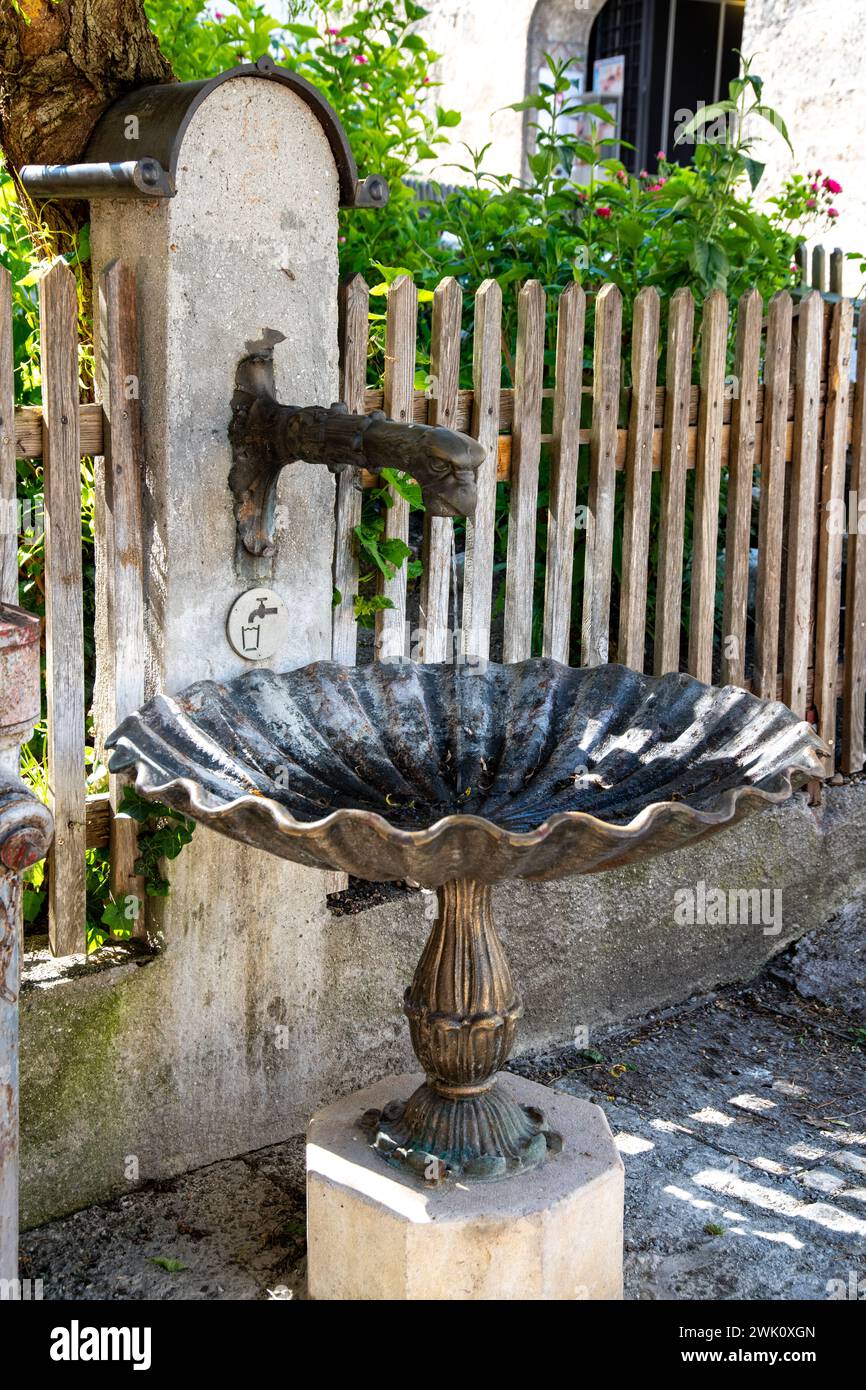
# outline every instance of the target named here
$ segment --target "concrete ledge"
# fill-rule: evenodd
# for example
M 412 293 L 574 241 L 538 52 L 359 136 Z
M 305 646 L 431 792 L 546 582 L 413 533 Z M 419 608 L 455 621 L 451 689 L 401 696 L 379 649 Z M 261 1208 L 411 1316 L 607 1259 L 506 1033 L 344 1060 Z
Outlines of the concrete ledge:
M 429 928 L 430 896 L 418 892 L 345 918 L 328 914 L 321 877 L 310 871 L 301 876 L 291 902 L 274 902 L 272 915 L 250 914 L 243 884 L 258 871 L 258 854 L 224 840 L 219 845 L 220 874 L 196 890 L 223 896 L 218 914 L 204 908 L 167 936 L 164 952 L 144 966 L 122 966 L 25 990 L 21 1002 L 22 1128 L 22 1224 L 29 1227 L 111 1195 L 302 1133 L 312 1113 L 333 1098 L 414 1066 L 401 1000 Z M 777 951 L 866 894 L 866 781 L 827 789 L 823 806 L 810 809 L 803 794 L 683 853 L 581 880 L 505 884 L 494 892 L 494 914 L 526 1004 L 517 1047 L 530 1050 L 585 1036 L 725 983 L 749 979 Z M 781 929 L 748 923 L 678 925 L 675 891 L 701 882 L 724 890 L 763 888 L 781 891 Z M 195 891 L 195 875 L 180 856 L 170 870 L 188 900 Z

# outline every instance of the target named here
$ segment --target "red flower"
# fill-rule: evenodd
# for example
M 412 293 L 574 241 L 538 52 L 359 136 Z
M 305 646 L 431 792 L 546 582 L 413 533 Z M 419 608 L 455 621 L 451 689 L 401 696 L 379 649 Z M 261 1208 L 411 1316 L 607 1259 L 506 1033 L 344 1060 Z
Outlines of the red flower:
M 611 214 L 611 210 L 610 206 L 601 206 L 596 209 L 597 215 L 605 219 L 610 218 Z
M 832 207 L 827 210 L 827 216 L 834 219 L 838 218 L 839 214 L 838 210 Z
M 823 180 L 823 186 L 831 195 L 836 195 L 842 192 L 842 187 L 838 182 L 831 178 L 828 177 Z

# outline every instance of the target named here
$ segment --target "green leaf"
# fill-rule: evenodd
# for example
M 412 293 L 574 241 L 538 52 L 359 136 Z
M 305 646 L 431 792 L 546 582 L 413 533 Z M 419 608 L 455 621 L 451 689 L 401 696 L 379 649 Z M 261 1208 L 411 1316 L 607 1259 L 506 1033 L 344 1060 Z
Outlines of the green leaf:
M 46 893 L 24 886 L 22 893 L 22 915 L 26 923 L 31 923 L 38 917 L 46 900 Z
M 614 124 L 614 114 L 612 110 L 599 103 L 574 103 L 563 109 L 566 114 L 572 114 L 581 113 L 590 115 L 600 122 L 610 125 Z
M 384 467 L 380 475 L 400 497 L 407 501 L 413 510 L 423 510 L 424 506 L 421 488 L 417 481 L 409 475 L 398 470 Z
M 399 538 L 393 537 L 380 541 L 379 550 L 385 561 L 395 569 L 399 568 L 412 553 L 410 547 Z
M 635 219 L 626 218 L 616 224 L 615 230 L 623 244 L 631 249 L 635 249 L 642 244 L 645 237 L 645 231 L 643 225 Z
M 436 110 L 438 125 L 446 127 L 455 127 L 459 125 L 461 121 L 461 113 L 456 110 L 443 108 L 442 106 L 437 105 Z
M 762 176 L 765 169 L 765 163 L 759 161 L 742 155 L 742 163 L 749 178 L 752 191 L 754 192 Z
M 549 109 L 550 103 L 550 95 L 535 94 L 529 96 L 518 102 L 510 104 L 504 109 L 510 109 L 519 112 L 530 110 L 545 110 Z
M 793 149 L 785 121 L 774 108 L 763 104 L 759 104 L 754 107 L 755 113 L 759 115 L 774 127 L 782 136 L 792 154 L 794 153 Z
M 353 600 L 354 616 L 359 625 L 366 629 L 373 629 L 375 622 L 375 614 L 380 611 L 395 608 L 392 600 L 382 595 L 376 595 L 368 596 L 356 595 Z
M 170 1273 L 176 1273 L 185 1271 L 188 1267 L 179 1260 L 174 1258 L 162 1257 L 150 1257 L 150 1262 Z
M 690 136 L 721 115 L 736 110 L 735 102 L 726 100 L 708 105 L 697 112 L 692 119 L 680 128 L 676 138 L 676 143 L 682 143 Z

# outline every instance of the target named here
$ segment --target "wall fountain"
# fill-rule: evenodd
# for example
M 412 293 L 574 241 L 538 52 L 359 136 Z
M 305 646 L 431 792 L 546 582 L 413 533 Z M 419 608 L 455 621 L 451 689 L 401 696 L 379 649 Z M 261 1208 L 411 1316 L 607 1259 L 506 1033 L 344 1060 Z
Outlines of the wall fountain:
M 492 886 L 503 880 L 595 872 L 695 841 L 776 800 L 820 768 L 815 735 L 783 707 L 675 674 L 655 679 L 612 665 L 577 671 L 543 660 L 508 666 L 425 667 L 399 662 L 347 669 L 329 662 L 334 469 L 401 467 L 415 474 L 435 515 L 471 515 L 480 448 L 464 436 L 337 408 L 337 207 L 383 207 L 388 191 L 375 175 L 360 179 L 337 117 L 310 86 L 265 59 L 203 83 L 182 83 L 130 93 L 105 114 L 82 164 L 23 174 L 33 195 L 91 198 L 95 272 L 119 256 L 136 270 L 142 367 L 139 391 L 147 452 L 143 502 L 146 701 L 109 738 L 114 772 L 134 770 L 141 795 L 171 804 L 221 835 L 198 837 L 177 863 L 153 924 L 169 944 L 183 940 L 190 981 L 206 940 L 226 956 L 288 901 L 285 938 L 298 936 L 282 988 L 286 1010 L 301 1019 L 307 1002 L 299 921 L 324 897 L 320 869 L 340 869 L 371 880 L 411 880 L 438 891 L 440 911 L 404 1003 L 421 1075 L 387 1079 L 314 1115 L 308 1143 L 310 1289 L 317 1298 L 618 1298 L 622 1287 L 622 1166 L 600 1109 L 503 1073 L 522 1006 L 492 920 Z M 97 706 L 104 732 L 115 722 L 117 649 L 106 630 L 100 635 Z M 247 653 L 242 630 L 257 611 L 274 612 L 272 644 Z M 199 1094 L 188 1123 L 208 1127 L 212 1097 Z M 240 637 L 224 626 L 238 612 Z

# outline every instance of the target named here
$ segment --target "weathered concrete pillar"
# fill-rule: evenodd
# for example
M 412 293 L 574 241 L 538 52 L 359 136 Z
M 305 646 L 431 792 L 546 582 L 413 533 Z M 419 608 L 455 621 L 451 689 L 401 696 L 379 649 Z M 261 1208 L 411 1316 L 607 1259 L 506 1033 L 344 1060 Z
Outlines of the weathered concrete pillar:
M 175 137 L 174 197 L 93 198 L 91 218 L 95 276 L 116 257 L 133 267 L 137 280 L 141 373 L 139 389 L 146 455 L 144 490 L 146 693 L 175 692 L 197 679 L 230 677 L 259 663 L 283 670 L 330 654 L 334 479 L 324 468 L 297 464 L 282 474 L 276 555 L 264 563 L 236 556 L 236 530 L 228 481 L 231 459 L 227 434 L 238 361 L 270 328 L 285 336 L 274 351 L 278 398 L 295 403 L 328 404 L 337 396 L 337 244 L 338 172 L 326 132 L 311 107 L 286 85 L 252 68 L 215 85 L 192 103 Z M 198 922 L 208 935 L 241 936 L 257 920 L 302 904 L 307 911 L 322 898 L 322 877 L 197 829 L 194 842 L 172 868 L 172 892 L 150 916 L 169 944 Z M 284 643 L 269 661 L 253 664 L 235 653 L 226 637 L 226 620 L 234 601 L 258 579 L 280 595 L 291 617 Z M 154 138 L 142 117 L 119 107 L 105 119 L 130 129 L 129 154 L 152 156 Z M 104 636 L 99 644 L 99 708 L 126 653 L 108 649 Z
M 89 169 L 118 168 L 111 146 L 119 141 L 146 172 L 157 156 L 169 196 L 140 195 L 135 183 L 118 186 L 118 197 L 90 184 L 94 280 L 117 257 L 134 269 L 137 287 L 141 381 L 129 383 L 139 394 L 145 449 L 143 528 L 146 695 L 177 692 L 194 680 L 228 678 L 259 663 L 281 671 L 330 655 L 334 478 L 324 467 L 293 463 L 280 477 L 275 555 L 265 562 L 239 553 L 229 476 L 231 461 L 228 432 L 237 363 L 272 330 L 283 337 L 273 352 L 277 398 L 290 404 L 329 404 L 338 398 L 338 204 L 364 199 L 344 137 L 317 95 L 264 61 L 207 83 L 160 89 L 153 101 L 135 92 L 104 116 L 88 151 Z M 235 843 L 202 827 L 170 869 L 171 895 L 147 902 L 149 930 L 164 939 L 171 978 L 163 981 L 164 1056 L 136 1060 L 165 1070 L 167 1126 L 185 1128 L 191 1143 L 226 1152 L 242 1147 L 246 1112 L 258 1114 L 284 1092 L 294 1068 L 306 1075 L 316 1050 L 320 928 L 325 914 L 326 876 Z M 236 599 L 260 582 L 282 598 L 290 618 L 281 644 L 267 662 L 248 662 L 229 645 L 225 623 Z M 126 656 L 98 631 L 97 724 L 103 737 L 115 722 L 112 692 L 116 669 Z M 143 1155 L 141 1137 L 129 1136 L 141 1175 L 182 1162 L 153 1134 Z M 174 1068 L 170 1040 L 179 1029 L 195 1037 L 199 1065 L 194 1079 Z M 97 611 L 109 612 L 103 591 Z
M 20 745 L 30 737 L 40 709 L 39 619 L 17 607 L 0 603 L 0 1287 L 8 1294 L 8 1282 L 17 1280 L 18 1232 L 18 1160 L 19 1128 L 18 1031 L 19 941 L 21 929 L 21 872 L 46 854 L 52 835 L 52 815 L 21 783 L 18 776 Z

